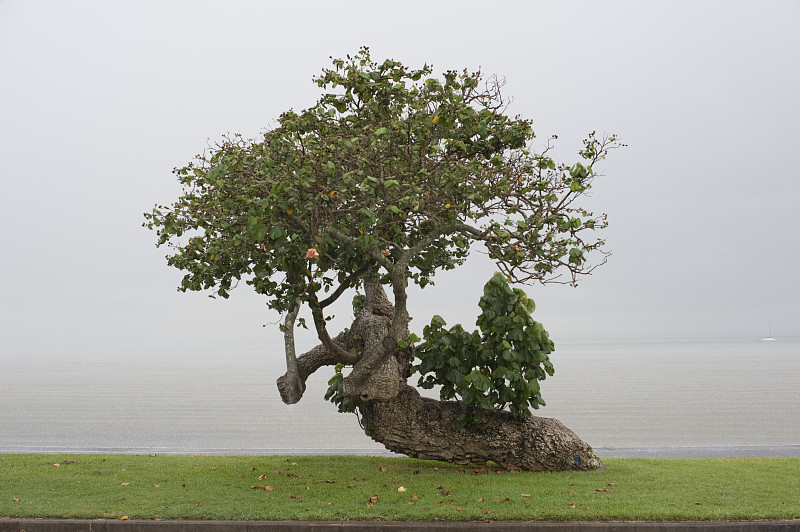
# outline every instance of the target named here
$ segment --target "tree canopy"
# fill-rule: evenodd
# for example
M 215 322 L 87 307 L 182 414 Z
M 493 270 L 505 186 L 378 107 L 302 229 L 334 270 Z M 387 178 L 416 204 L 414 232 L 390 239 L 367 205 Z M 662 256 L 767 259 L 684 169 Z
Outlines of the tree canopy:
M 406 287 L 409 281 L 425 287 L 438 271 L 454 269 L 464 261 L 474 244 L 480 242 L 510 282 L 574 282 L 607 259 L 598 231 L 606 226 L 605 215 L 593 215 L 575 202 L 591 188 L 597 162 L 618 144 L 614 137 L 587 136 L 574 163 L 558 163 L 551 158 L 552 138 L 537 152 L 531 120 L 508 116 L 502 81 L 477 72 L 449 71 L 436 78 L 431 67 L 410 68 L 395 60 L 373 61 L 366 47 L 353 56 L 336 60 L 314 80 L 324 93 L 312 108 L 282 113 L 276 126 L 254 141 L 231 135 L 175 173 L 185 189 L 173 205 L 159 205 L 146 215 L 146 226 L 158 231 L 158 245 L 169 244 L 168 264 L 185 271 L 180 290 L 207 290 L 224 298 L 242 280 L 267 298 L 269 308 L 295 316 L 300 305 L 310 306 L 318 335 L 325 345 L 336 351 L 325 328 L 324 308 L 371 274 L 393 290 L 395 309 L 390 333 L 397 342 L 407 337 Z M 341 361 L 353 363 L 358 358 L 341 351 Z

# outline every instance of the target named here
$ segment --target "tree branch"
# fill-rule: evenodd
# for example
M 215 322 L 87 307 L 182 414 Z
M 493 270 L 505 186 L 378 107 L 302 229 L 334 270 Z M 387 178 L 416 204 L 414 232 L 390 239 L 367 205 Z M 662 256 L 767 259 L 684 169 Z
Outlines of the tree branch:
M 296 355 L 294 337 L 294 325 L 301 306 L 301 299 L 297 298 L 294 306 L 288 313 L 283 326 L 286 363 L 287 370 L 284 379 L 284 386 L 279 388 L 283 402 L 287 404 L 294 404 L 298 402 L 302 396 L 305 390 L 305 380 L 300 378 L 298 368 L 298 363 Z

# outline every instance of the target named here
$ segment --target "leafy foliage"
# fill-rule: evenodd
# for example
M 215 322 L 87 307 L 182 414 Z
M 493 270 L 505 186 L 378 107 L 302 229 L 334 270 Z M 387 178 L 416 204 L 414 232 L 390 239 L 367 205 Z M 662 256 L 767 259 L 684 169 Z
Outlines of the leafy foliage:
M 340 363 L 335 366 L 334 374 L 328 381 L 328 388 L 325 394 L 324 398 L 336 405 L 340 413 L 351 412 L 355 412 L 357 408 L 364 406 L 364 401 L 356 397 L 350 397 L 344 394 L 343 389 L 343 370 L 345 365 Z
M 469 333 L 458 324 L 447 330 L 445 320 L 436 315 L 423 331 L 423 343 L 415 348 L 414 354 L 421 362 L 413 368 L 420 373 L 419 386 L 429 389 L 441 385 L 441 400 L 460 398 L 468 412 L 464 421 L 474 424 L 487 422 L 493 410 L 508 407 L 515 417 L 530 415 L 529 406 L 536 409 L 545 404 L 541 396 L 539 382 L 555 372 L 548 356 L 555 348 L 542 325 L 530 316 L 536 305 L 520 289 L 512 288 L 502 274 L 496 273 L 486 285 L 479 304 L 482 312 L 476 321 L 479 329 Z
M 338 59 L 314 81 L 325 93 L 314 107 L 300 112 L 288 111 L 279 116 L 278 126 L 251 142 L 235 134 L 175 173 L 185 190 L 173 205 L 162 205 L 145 214 L 147 227 L 158 231 L 158 245 L 169 244 L 173 251 L 167 263 L 186 272 L 180 290 L 209 290 L 225 298 L 241 279 L 269 298 L 269 307 L 286 312 L 297 298 L 312 305 L 315 292 L 358 282 L 348 276 L 362 268 L 396 270 L 424 287 L 438 270 L 454 268 L 466 258 L 472 242 L 482 240 L 502 271 L 516 282 L 557 280 L 557 270 L 566 270 L 570 282 L 592 269 L 586 254 L 601 249 L 604 240 L 582 236 L 605 226 L 604 216 L 595 216 L 572 203 L 591 187 L 595 165 L 616 143 L 614 137 L 599 139 L 590 134 L 580 152 L 583 162 L 559 165 L 548 155 L 550 145 L 540 154 L 528 148 L 534 137 L 531 121 L 507 116 L 498 80 L 484 80 L 480 72 L 445 72 L 442 78 L 433 77 L 430 65 L 415 70 L 393 60 L 374 63 L 365 47 L 354 58 Z M 306 258 L 311 247 L 319 257 Z
M 301 305 L 309 305 L 319 340 L 341 362 L 354 364 L 360 356 L 335 345 L 327 331 L 324 309 L 350 288 L 357 288 L 369 275 L 392 287 L 395 309 L 389 333 L 400 348 L 408 345 L 407 284 L 413 282 L 424 288 L 437 272 L 458 267 L 480 241 L 510 282 L 571 283 L 605 262 L 607 255 L 596 232 L 606 226 L 605 215 L 594 215 L 576 204 L 592 185 L 596 164 L 618 145 L 616 138 L 587 135 L 576 163 L 558 163 L 550 156 L 552 138 L 536 153 L 531 120 L 507 115 L 501 81 L 475 72 L 449 70 L 436 78 L 431 67 L 410 68 L 395 60 L 373 61 L 366 47 L 352 57 L 337 59 L 314 80 L 323 93 L 314 107 L 281 113 L 276 126 L 254 141 L 231 135 L 184 167 L 173 170 L 184 190 L 172 205 L 157 205 L 145 215 L 145 226 L 157 232 L 157 243 L 169 246 L 168 264 L 185 272 L 179 290 L 209 291 L 225 299 L 242 280 L 267 298 L 268 307 L 286 315 L 292 325 Z M 435 371 L 434 381 L 446 383 L 444 398 L 459 394 L 465 402 L 480 408 L 473 421 L 485 419 L 483 412 L 506 405 L 519 416 L 541 404 L 537 381 L 552 369 L 546 357 L 548 341 L 541 327 L 529 318 L 528 300 L 504 284 L 507 297 L 493 291 L 500 286 L 493 280 L 485 298 L 480 335 L 455 328 L 445 332 L 443 320 L 430 325 L 424 372 Z M 460 359 L 455 353 L 480 353 L 486 360 Z M 436 349 L 449 355 L 444 359 L 433 354 Z

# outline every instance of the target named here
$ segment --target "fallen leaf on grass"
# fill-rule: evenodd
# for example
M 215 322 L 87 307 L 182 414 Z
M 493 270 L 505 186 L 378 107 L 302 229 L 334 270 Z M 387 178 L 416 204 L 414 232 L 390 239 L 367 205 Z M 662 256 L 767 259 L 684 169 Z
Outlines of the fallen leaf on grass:
M 406 490 L 406 488 L 402 486 L 401 486 L 397 488 L 397 491 L 400 492 L 405 492 Z
M 11 501 L 15 502 L 19 502 L 20 500 L 20 499 L 15 497 L 11 499 L 13 500 Z
M 127 482 L 126 482 L 125 483 L 121 483 L 121 486 L 127 486 L 131 484 Z
M 613 487 L 617 486 L 616 485 L 615 483 L 609 483 L 608 486 Z
M 153 486 L 157 488 L 160 487 L 160 484 L 154 484 Z
M 262 489 L 268 491 L 273 491 L 274 489 L 274 487 L 272 486 L 256 485 L 255 486 L 251 486 L 251 489 Z
M 60 464 L 59 463 L 58 463 L 51 464 L 55 467 L 60 467 Z
M 600 488 L 595 490 L 597 492 L 607 492 L 610 491 L 606 488 Z
M 482 510 L 483 515 L 484 514 L 489 514 L 493 512 L 490 510 Z
M 527 494 L 521 494 L 522 497 L 530 498 L 533 495 Z
M 303 497 L 300 495 L 292 494 L 290 497 L 294 499 L 300 499 Z
M 417 499 L 421 498 L 419 497 L 421 496 L 416 493 L 414 493 L 413 495 L 412 493 L 412 498 Z
M 378 501 L 378 497 L 379 496 L 375 495 L 371 497 L 367 500 L 371 503 L 375 503 Z
M 119 520 L 129 520 L 129 517 L 125 515 L 124 515 L 120 517 Z
M 379 469 L 381 472 L 387 472 L 388 470 L 389 469 L 385 466 L 380 466 Z

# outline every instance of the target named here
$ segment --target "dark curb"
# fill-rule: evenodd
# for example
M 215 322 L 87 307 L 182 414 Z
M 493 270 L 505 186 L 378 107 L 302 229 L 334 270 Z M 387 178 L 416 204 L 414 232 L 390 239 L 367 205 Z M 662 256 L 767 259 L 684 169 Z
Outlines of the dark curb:
M 533 530 L 540 532 L 566 532 L 574 530 L 587 530 L 601 532 L 629 532 L 633 530 L 642 530 L 650 532 L 707 531 L 766 532 L 800 532 L 800 520 L 790 521 L 725 522 L 715 521 L 689 522 L 530 522 L 508 521 L 486 522 L 419 522 L 363 521 L 204 521 L 94 520 L 21 519 L 0 519 L 0 532 L 213 532 L 263 532 L 270 531 L 299 532 L 329 530 L 350 530 L 359 532 L 408 531 L 456 531 L 491 530 L 495 532 Z

